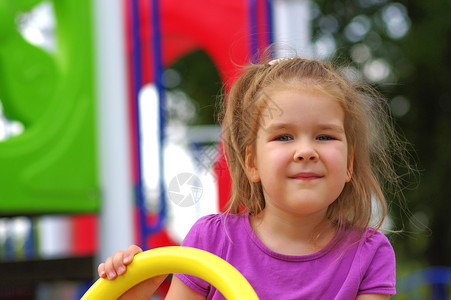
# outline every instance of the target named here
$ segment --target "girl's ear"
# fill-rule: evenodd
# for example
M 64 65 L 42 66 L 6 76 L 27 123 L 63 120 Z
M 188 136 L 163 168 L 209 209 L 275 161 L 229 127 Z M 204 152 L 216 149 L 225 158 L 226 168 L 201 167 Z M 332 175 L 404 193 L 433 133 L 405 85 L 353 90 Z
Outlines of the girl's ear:
M 352 151 L 349 157 L 347 169 L 346 183 L 350 182 L 352 177 L 353 171 L 354 154 L 353 151 Z
M 250 147 L 246 147 L 245 165 L 246 169 L 246 173 L 249 179 L 250 180 L 255 183 L 259 182 L 261 179 L 259 175 L 258 169 L 255 164 L 255 157 Z

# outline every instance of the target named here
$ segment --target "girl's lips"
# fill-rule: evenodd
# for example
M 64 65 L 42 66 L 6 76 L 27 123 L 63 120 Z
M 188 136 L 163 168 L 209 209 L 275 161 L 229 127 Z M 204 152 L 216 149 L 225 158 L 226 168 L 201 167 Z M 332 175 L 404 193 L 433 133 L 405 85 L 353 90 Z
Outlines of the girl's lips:
M 315 180 L 324 177 L 316 173 L 310 172 L 300 172 L 302 173 L 298 173 L 292 176 L 290 176 L 290 178 L 300 180 Z

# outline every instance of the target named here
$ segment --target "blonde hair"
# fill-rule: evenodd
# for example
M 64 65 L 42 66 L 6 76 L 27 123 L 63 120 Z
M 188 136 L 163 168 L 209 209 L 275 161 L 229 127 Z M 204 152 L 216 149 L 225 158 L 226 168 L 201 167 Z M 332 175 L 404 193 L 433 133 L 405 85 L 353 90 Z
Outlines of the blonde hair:
M 226 158 L 232 180 L 232 190 L 227 212 L 238 213 L 245 211 L 255 216 L 264 209 L 265 204 L 261 182 L 253 183 L 246 174 L 246 149 L 253 149 L 261 117 L 261 109 L 265 99 L 265 90 L 276 85 L 312 88 L 334 97 L 341 105 L 345 114 L 344 123 L 349 152 L 349 159 L 353 158 L 353 170 L 351 182 L 347 183 L 339 197 L 328 207 L 327 218 L 339 226 L 351 226 L 362 230 L 369 226 L 373 213 L 373 200 L 377 200 L 381 215 L 372 227 L 379 229 L 387 213 L 387 206 L 383 188 L 400 191 L 399 178 L 396 173 L 392 153 L 401 154 L 402 161 L 406 161 L 403 155 L 405 147 L 395 131 L 384 100 L 374 89 L 362 82 L 348 80 L 329 63 L 297 58 L 290 58 L 264 63 L 246 65 L 243 73 L 234 84 L 225 98 L 224 109 L 221 116 L 222 122 L 222 136 Z

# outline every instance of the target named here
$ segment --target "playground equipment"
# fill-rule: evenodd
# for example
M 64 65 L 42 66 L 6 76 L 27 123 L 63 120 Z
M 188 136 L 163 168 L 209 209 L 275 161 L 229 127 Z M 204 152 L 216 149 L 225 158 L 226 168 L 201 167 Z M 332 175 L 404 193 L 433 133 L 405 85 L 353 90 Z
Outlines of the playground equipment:
M 23 123 L 25 128 L 21 135 L 0 142 L 0 216 L 10 216 L 28 214 L 73 213 L 95 212 L 99 209 L 101 195 L 98 181 L 96 120 L 91 0 L 73 1 L 52 1 L 53 7 L 58 25 L 55 29 L 56 43 L 56 51 L 51 53 L 29 43 L 21 35 L 16 27 L 16 18 L 43 1 L 38 0 L 28 1 L 0 1 L 0 97 L 6 118 Z
M 152 212 L 154 216 L 152 224 L 146 220 L 149 213 L 144 201 L 140 141 L 141 136 L 138 99 L 141 88 L 147 83 L 153 82 L 158 92 L 159 112 L 159 148 L 163 150 L 165 142 L 164 134 L 165 118 L 164 109 L 165 105 L 162 72 L 179 58 L 195 50 L 202 49 L 213 61 L 223 82 L 230 83 L 234 80 L 237 72 L 237 65 L 244 65 L 272 42 L 271 0 L 255 0 L 243 1 L 239 0 L 206 2 L 201 0 L 183 1 L 166 0 L 162 1 L 131 0 L 124 1 L 127 54 L 129 81 L 129 104 L 132 147 L 132 174 L 139 214 L 141 246 L 146 247 L 146 240 L 148 236 L 164 229 L 166 211 L 163 167 L 164 157 L 159 157 L 160 169 L 160 193 L 158 211 Z M 227 170 L 222 174 L 216 174 L 219 194 L 219 207 L 223 207 L 228 200 L 230 181 Z M 221 161 L 221 170 L 226 170 L 225 161 Z
M 129 265 L 126 274 L 120 276 L 114 280 L 109 280 L 101 278 L 93 284 L 81 299 L 83 300 L 104 299 L 116 299 L 133 286 L 146 279 L 159 275 L 170 273 L 183 273 L 193 275 L 203 279 L 211 283 L 228 299 L 245 299 L 252 300 L 258 298 L 252 287 L 239 271 L 222 259 L 208 252 L 194 248 L 174 246 L 172 247 L 164 247 L 146 251 L 135 256 L 133 263 Z

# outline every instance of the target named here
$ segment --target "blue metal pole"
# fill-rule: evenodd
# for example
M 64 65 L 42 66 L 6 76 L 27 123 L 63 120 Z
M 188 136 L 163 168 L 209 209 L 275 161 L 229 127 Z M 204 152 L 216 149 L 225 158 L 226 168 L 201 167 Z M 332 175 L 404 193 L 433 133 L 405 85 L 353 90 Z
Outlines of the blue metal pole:
M 141 157 L 141 150 L 140 146 L 141 142 L 141 134 L 139 108 L 139 93 L 142 86 L 141 49 L 141 42 L 139 32 L 139 15 L 138 0 L 132 0 L 132 35 L 133 45 L 132 49 L 133 67 L 133 74 L 134 78 L 133 83 L 134 101 L 133 101 L 136 114 L 133 125 L 137 143 L 136 147 L 137 169 L 137 181 L 135 184 L 135 194 L 136 196 L 139 214 L 139 222 L 141 230 L 140 236 L 141 238 L 141 247 L 145 248 L 147 235 L 146 230 L 146 208 L 142 180 Z
M 267 35 L 268 40 L 268 44 L 271 45 L 274 43 L 274 39 L 273 22 L 273 9 L 272 0 L 265 0 L 266 12 L 267 19 L 266 20 L 266 28 L 268 36 Z
M 158 218 L 155 223 L 147 227 L 147 232 L 148 234 L 159 231 L 163 226 L 166 214 L 166 199 L 164 163 L 164 156 L 165 130 L 165 116 L 166 112 L 165 97 L 165 93 L 163 81 L 163 74 L 164 68 L 162 60 L 162 51 L 160 17 L 160 8 L 158 0 L 152 0 L 152 13 L 151 11 L 152 18 L 151 23 L 153 35 L 153 52 L 155 85 L 157 90 L 159 103 L 159 162 L 160 196 L 160 204 Z

